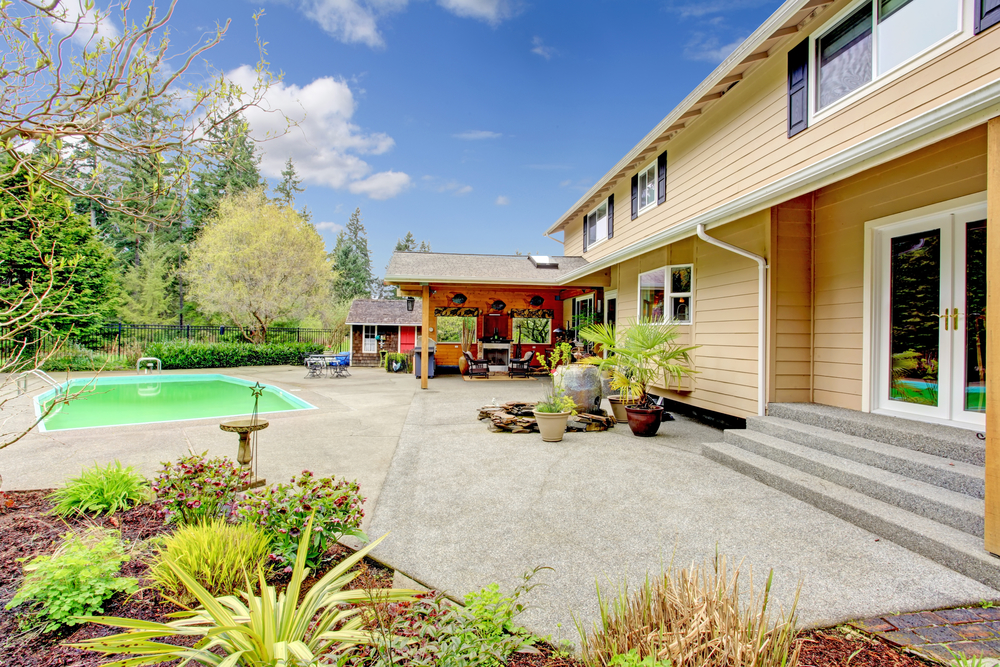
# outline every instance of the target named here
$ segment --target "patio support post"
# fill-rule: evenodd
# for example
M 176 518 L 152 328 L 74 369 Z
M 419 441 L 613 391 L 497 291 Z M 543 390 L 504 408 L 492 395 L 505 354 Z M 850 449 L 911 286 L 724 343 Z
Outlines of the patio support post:
M 1000 131 L 1000 116 L 988 120 L 987 147 L 987 299 L 986 313 L 992 314 L 992 321 L 987 319 L 986 374 L 986 420 L 985 523 L 985 549 L 1000 556 L 1000 384 L 994 378 L 1000 371 L 1000 316 L 1000 224 Z
M 425 283 L 422 287 L 422 317 L 421 340 L 421 389 L 428 389 L 429 361 L 429 344 L 430 312 L 430 285 Z

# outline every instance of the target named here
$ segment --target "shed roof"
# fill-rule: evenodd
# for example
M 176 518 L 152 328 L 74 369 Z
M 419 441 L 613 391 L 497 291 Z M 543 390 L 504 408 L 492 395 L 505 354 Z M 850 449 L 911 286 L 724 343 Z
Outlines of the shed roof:
M 410 252 L 395 252 L 392 256 L 386 271 L 385 281 L 389 283 L 418 282 L 459 282 L 536 285 L 557 285 L 565 274 L 588 265 L 586 259 L 574 256 L 550 256 L 552 266 L 539 266 L 527 255 L 498 255 Z
M 412 312 L 406 309 L 406 299 L 396 299 L 392 300 L 384 299 L 379 300 L 369 299 L 355 299 L 350 308 L 347 319 L 347 324 L 399 325 L 409 326 L 421 324 L 421 309 L 418 298 L 417 303 Z

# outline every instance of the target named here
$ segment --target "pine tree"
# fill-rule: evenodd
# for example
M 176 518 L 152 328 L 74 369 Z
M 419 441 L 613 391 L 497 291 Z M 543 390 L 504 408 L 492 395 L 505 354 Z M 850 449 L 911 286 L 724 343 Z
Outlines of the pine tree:
M 333 291 L 337 301 L 351 301 L 357 298 L 368 298 L 372 296 L 373 277 L 367 235 L 358 207 L 350 217 L 347 227 L 338 234 L 336 245 L 332 254 L 336 274 Z
M 215 213 L 222 198 L 258 187 L 263 184 L 259 168 L 260 158 L 248 133 L 248 125 L 245 119 L 239 117 L 218 125 L 210 134 L 212 139 L 229 148 L 214 156 L 213 167 L 198 174 L 189 193 L 188 206 L 188 218 L 191 226 L 187 230 L 187 240 L 193 239 L 200 230 L 206 219 Z
M 294 207 L 295 201 L 296 193 L 304 192 L 305 188 L 299 187 L 302 181 L 298 176 L 292 159 L 289 157 L 286 162 L 285 167 L 281 173 L 282 179 L 274 188 L 278 201 L 289 207 Z
M 430 243 L 425 241 L 421 241 L 418 252 L 428 253 L 431 252 L 431 247 Z
M 403 239 L 398 239 L 394 251 L 397 252 L 412 252 L 416 250 L 417 244 L 412 232 L 408 231 Z
M 125 297 L 120 312 L 123 319 L 128 322 L 144 324 L 166 324 L 174 321 L 178 305 L 174 295 L 173 283 L 177 269 L 176 250 L 172 244 L 165 243 L 153 235 L 143 246 L 139 255 L 139 262 L 128 269 L 123 279 Z

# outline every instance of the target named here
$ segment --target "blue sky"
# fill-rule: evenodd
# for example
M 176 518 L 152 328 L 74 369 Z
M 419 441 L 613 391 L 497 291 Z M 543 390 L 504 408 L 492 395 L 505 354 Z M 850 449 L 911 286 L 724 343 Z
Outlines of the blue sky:
M 297 202 L 308 206 L 330 249 L 351 212 L 359 206 L 369 235 L 375 271 L 382 273 L 397 238 L 409 231 L 441 252 L 558 254 L 563 247 L 541 233 L 634 145 L 780 4 L 777 0 L 720 0 L 529 2 L 505 0 L 289 0 L 264 3 L 260 28 L 272 70 L 283 72 L 285 78 L 268 93 L 268 103 L 294 118 L 306 118 L 285 136 L 262 144 L 264 174 L 276 177 L 287 157 L 292 157 L 307 188 Z M 256 59 L 252 13 L 262 6 L 239 0 L 182 0 L 171 23 L 174 48 L 189 47 L 217 22 L 234 21 L 223 43 L 208 54 L 212 66 L 244 81 Z M 263 133 L 276 118 L 260 114 L 250 118 L 254 132 Z

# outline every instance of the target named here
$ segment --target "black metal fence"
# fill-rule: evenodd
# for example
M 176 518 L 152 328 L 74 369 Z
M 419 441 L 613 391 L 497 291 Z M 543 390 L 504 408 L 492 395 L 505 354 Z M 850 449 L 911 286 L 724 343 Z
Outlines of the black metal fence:
M 142 348 L 150 344 L 178 340 L 209 343 L 230 342 L 248 342 L 240 328 L 235 326 L 163 325 L 108 323 L 97 330 L 84 334 L 72 334 L 66 342 L 92 350 L 125 356 L 128 350 Z M 335 331 L 330 329 L 293 328 L 288 327 L 273 327 L 266 329 L 265 343 L 309 342 L 322 344 L 340 351 L 348 343 L 335 341 Z M 22 344 L 27 342 L 24 351 L 25 356 L 47 352 L 62 339 L 55 336 L 34 336 L 29 332 L 24 335 L 31 337 L 26 341 L 0 338 L 0 358 L 8 358 L 22 348 Z

